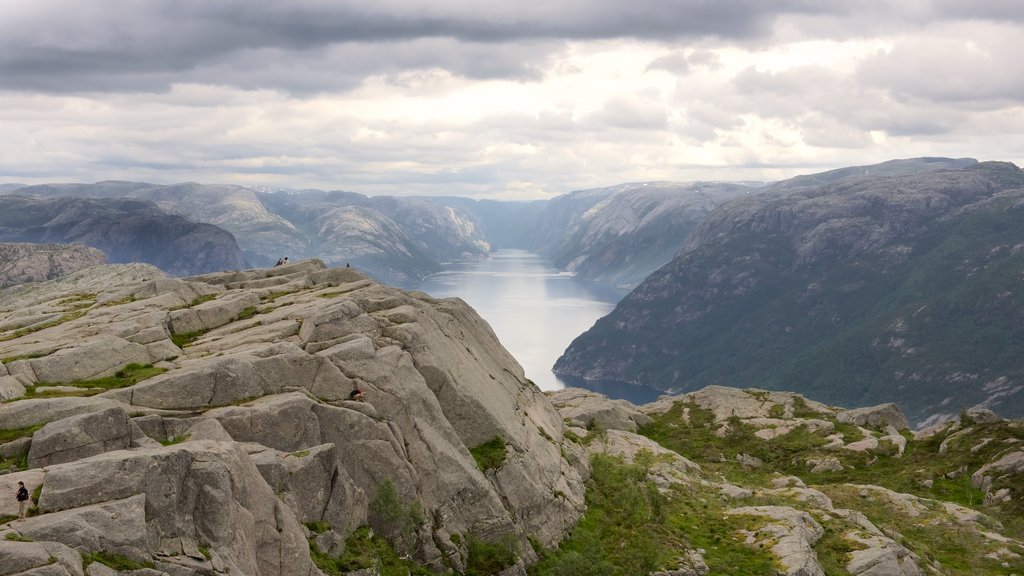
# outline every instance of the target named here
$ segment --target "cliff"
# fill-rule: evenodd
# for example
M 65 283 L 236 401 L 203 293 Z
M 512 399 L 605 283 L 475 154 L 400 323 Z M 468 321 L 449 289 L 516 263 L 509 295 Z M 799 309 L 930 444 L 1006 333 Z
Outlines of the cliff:
M 83 563 L 123 566 L 124 559 L 165 574 L 314 574 L 371 567 L 385 541 L 394 561 L 464 571 L 481 563 L 481 550 L 507 549 L 506 574 L 523 574 L 523 565 L 537 560 L 533 546 L 555 546 L 583 512 L 583 481 L 589 471 L 581 450 L 565 440 L 563 420 L 477 315 L 459 299 L 440 300 L 383 286 L 352 268 L 331 269 L 311 260 L 280 267 L 171 279 L 150 265 L 99 266 L 0 295 L 0 471 L 0 489 L 11 492 L 20 480 L 36 490 L 33 516 L 0 528 L 1 573 L 19 573 L 57 558 L 53 574 L 81 574 Z M 2 500 L 0 515 L 14 513 L 14 501 Z M 364 401 L 349 400 L 356 387 L 364 392 Z
M 665 390 L 687 391 L 715 383 L 797 391 L 822 401 L 851 406 L 898 401 L 914 423 L 933 417 L 948 418 L 971 406 L 994 408 L 1010 416 L 1024 416 L 1024 374 L 1018 361 L 1024 337 L 1018 281 L 1024 269 L 1023 235 L 1019 224 L 1024 203 L 1024 172 L 1008 163 L 907 162 L 907 166 L 886 163 L 883 176 L 864 170 L 783 181 L 759 193 L 726 204 L 709 215 L 671 262 L 654 273 L 588 332 L 577 338 L 555 365 L 555 372 L 589 378 L 640 382 Z

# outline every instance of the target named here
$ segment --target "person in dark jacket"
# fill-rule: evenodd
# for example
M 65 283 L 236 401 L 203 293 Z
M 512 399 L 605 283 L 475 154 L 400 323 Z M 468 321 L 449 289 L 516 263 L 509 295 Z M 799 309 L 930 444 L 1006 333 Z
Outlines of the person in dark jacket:
M 18 484 L 19 487 L 16 494 L 19 510 L 19 517 L 22 521 L 26 518 L 27 508 L 27 503 L 29 499 L 29 493 L 23 482 L 19 481 Z

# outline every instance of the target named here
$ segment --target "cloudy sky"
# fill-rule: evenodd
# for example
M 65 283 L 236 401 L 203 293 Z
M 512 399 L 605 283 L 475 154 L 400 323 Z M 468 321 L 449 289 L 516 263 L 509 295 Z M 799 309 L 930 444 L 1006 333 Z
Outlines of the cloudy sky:
M 515 0 L 0 0 L 0 183 L 87 182 L 111 179 L 169 183 L 186 181 L 348 190 L 369 194 L 443 194 L 500 198 L 542 198 L 577 189 L 646 180 L 773 180 L 826 169 L 915 156 L 962 156 L 1024 163 L 1024 2 L 1017 0 Z

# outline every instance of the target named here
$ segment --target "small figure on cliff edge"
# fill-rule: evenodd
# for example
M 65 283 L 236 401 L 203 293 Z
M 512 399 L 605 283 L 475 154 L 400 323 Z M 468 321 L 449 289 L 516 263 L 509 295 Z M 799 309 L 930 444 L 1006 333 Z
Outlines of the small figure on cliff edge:
M 16 494 L 16 498 L 18 503 L 18 507 L 19 519 L 23 521 L 26 517 L 27 509 L 27 502 L 29 498 L 29 493 L 23 482 L 19 480 L 18 485 L 19 487 Z
M 364 392 L 360 388 L 356 387 L 351 391 L 349 396 L 349 400 L 356 401 L 364 401 Z
M 284 261 L 284 258 L 279 258 L 275 265 L 275 267 L 283 265 Z

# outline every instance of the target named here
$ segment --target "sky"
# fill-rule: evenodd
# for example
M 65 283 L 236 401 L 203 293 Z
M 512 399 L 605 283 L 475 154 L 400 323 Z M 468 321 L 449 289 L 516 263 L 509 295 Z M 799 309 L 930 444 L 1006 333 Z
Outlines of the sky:
M 509 199 L 547 198 L 574 190 L 641 181 L 746 180 L 768 181 L 840 167 L 922 156 L 968 157 L 1024 163 L 1024 4 L 1018 0 L 515 0 L 0 0 L 0 184 L 129 180 L 164 184 L 188 182 L 347 190 L 370 195 L 445 195 Z

